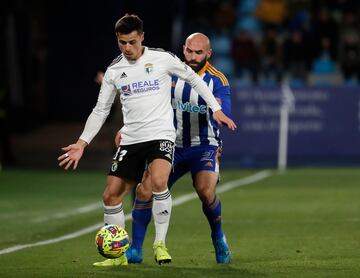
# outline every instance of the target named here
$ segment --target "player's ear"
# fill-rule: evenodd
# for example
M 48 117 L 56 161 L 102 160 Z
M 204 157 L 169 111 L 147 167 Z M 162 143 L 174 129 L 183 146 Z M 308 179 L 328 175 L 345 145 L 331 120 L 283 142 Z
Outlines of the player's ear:
M 144 39 L 144 33 L 143 31 L 140 35 L 140 39 L 142 43 Z
M 207 55 L 207 59 L 211 59 L 210 58 L 212 55 L 212 49 L 209 49 Z

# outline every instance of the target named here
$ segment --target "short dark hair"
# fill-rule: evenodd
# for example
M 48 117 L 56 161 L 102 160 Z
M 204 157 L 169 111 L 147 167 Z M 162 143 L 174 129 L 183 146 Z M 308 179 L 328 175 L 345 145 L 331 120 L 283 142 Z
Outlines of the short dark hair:
M 136 30 L 139 34 L 143 32 L 143 22 L 137 15 L 133 14 L 127 14 L 121 18 L 116 22 L 115 27 L 115 32 L 118 33 L 124 34 L 128 34 Z

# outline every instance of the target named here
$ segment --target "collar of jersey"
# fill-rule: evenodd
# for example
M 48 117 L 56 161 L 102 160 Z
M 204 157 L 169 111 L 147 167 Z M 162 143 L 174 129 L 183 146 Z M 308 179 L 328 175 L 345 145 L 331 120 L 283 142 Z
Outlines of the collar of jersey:
M 207 62 L 206 63 L 203 68 L 198 71 L 198 75 L 201 76 L 203 75 L 206 70 L 207 70 L 210 64 Z

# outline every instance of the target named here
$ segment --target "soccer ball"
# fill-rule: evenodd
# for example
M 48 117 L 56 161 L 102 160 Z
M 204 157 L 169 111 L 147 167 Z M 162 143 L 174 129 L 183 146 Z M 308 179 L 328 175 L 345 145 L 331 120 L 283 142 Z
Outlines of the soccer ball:
M 127 233 L 124 229 L 117 225 L 106 225 L 101 228 L 97 233 L 95 237 L 95 244 L 99 253 L 103 256 L 107 258 L 117 258 L 125 253 L 129 246 L 129 237 Z

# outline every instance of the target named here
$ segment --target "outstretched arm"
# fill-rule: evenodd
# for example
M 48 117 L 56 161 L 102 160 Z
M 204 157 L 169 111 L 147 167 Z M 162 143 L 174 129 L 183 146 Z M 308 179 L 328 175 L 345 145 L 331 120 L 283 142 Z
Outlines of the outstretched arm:
M 217 83 L 217 86 L 213 89 L 214 91 L 213 93 L 216 99 L 221 106 L 221 112 L 222 112 L 228 117 L 230 117 L 231 113 L 231 103 L 230 92 L 230 88 L 226 79 L 226 84 L 225 84 L 221 81 Z M 234 122 L 228 124 L 229 128 L 233 130 L 236 128 L 236 124 Z M 216 121 L 219 116 L 219 114 L 215 112 L 213 115 L 214 120 Z M 220 117 L 222 116 L 221 114 Z
M 224 125 L 228 126 L 231 130 L 235 130 L 237 127 L 233 120 L 231 119 L 222 112 L 221 107 L 217 100 L 207 85 L 196 73 L 189 75 L 192 77 L 188 80 L 190 80 L 190 84 L 196 91 L 205 101 L 207 103 L 214 113 L 214 119 L 220 127 Z
M 62 150 L 66 152 L 65 153 L 58 157 L 59 165 L 60 167 L 64 167 L 65 170 L 68 170 L 71 166 L 73 163 L 73 170 L 76 170 L 78 163 L 82 156 L 85 148 L 88 144 L 88 143 L 81 139 L 80 139 L 74 144 L 72 144 L 62 148 Z
M 234 130 L 237 128 L 237 127 L 234 121 L 225 115 L 221 110 L 217 110 L 213 115 L 214 119 L 220 127 L 222 127 L 224 123 L 229 129 Z
M 78 163 L 82 156 L 85 148 L 92 140 L 100 130 L 102 126 L 110 112 L 110 110 L 116 94 L 116 90 L 113 84 L 104 78 L 102 84 L 99 95 L 97 103 L 92 112 L 89 116 L 86 123 L 83 131 L 77 142 L 62 148 L 65 153 L 58 157 L 59 166 L 67 170 L 73 165 L 74 171 L 77 167 Z

